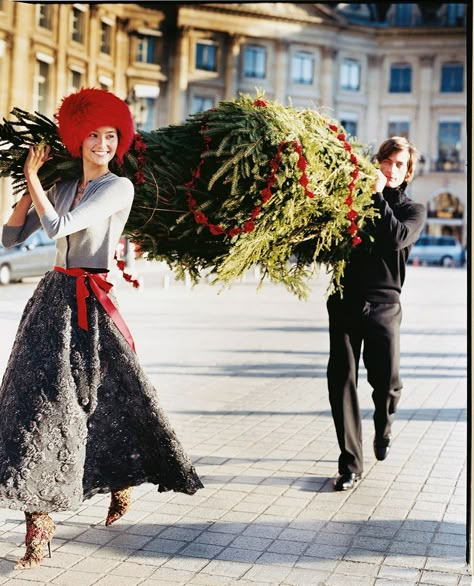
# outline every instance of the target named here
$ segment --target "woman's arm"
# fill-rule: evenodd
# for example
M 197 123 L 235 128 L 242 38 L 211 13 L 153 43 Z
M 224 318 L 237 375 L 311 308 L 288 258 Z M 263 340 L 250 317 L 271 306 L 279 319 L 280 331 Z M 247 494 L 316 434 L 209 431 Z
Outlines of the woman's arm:
M 95 192 L 85 197 L 72 211 L 59 215 L 53 206 L 51 211 L 46 211 L 41 217 L 41 222 L 48 236 L 53 239 L 64 237 L 94 225 L 100 224 L 108 218 L 121 210 L 130 210 L 133 202 L 134 192 L 132 181 L 124 177 L 117 177 L 113 180 L 97 187 Z

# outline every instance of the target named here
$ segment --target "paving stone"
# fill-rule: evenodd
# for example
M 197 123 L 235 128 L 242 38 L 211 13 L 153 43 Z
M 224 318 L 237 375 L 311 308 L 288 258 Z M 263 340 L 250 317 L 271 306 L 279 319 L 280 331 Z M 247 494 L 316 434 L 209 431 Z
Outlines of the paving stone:
M 419 583 L 422 584 L 431 584 L 429 585 L 437 584 L 441 586 L 454 586 L 458 584 L 459 580 L 459 576 L 443 572 L 427 571 L 423 571 Z
M 206 565 L 201 572 L 202 574 L 206 574 L 232 578 L 239 578 L 252 568 L 251 564 L 233 561 L 213 560 Z

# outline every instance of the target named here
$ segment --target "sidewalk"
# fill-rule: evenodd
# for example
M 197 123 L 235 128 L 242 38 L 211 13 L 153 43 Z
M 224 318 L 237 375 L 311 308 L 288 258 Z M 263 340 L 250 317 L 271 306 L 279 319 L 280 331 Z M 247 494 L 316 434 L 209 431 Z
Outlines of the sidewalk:
M 377 463 L 372 452 L 373 433 L 371 391 L 361 368 L 360 390 L 365 452 L 365 478 L 347 493 L 333 492 L 332 479 L 337 470 L 338 449 L 327 396 L 325 375 L 328 347 L 327 319 L 324 301 L 325 277 L 317 279 L 310 300 L 302 303 L 280 287 L 267 284 L 258 293 L 252 278 L 225 291 L 204 284 L 192 289 L 175 282 L 162 289 L 152 266 L 141 268 L 145 286 L 138 292 L 125 284 L 116 285 L 121 310 L 134 335 L 139 356 L 157 388 L 162 402 L 206 487 L 195 495 L 158 494 L 152 485 L 135 488 L 133 510 L 111 528 L 103 526 L 108 504 L 108 495 L 95 496 L 78 511 L 52 515 L 57 525 L 52 558 L 33 571 L 13 572 L 13 561 L 23 554 L 24 522 L 20 512 L 0 510 L 0 585 L 17 586 L 52 584 L 67 586 L 252 585 L 391 586 L 472 584 L 465 562 L 467 335 L 465 269 L 409 267 L 403 299 L 402 370 L 404 389 L 394 429 L 393 447 L 386 461 Z M 0 373 L 8 357 L 15 327 L 33 285 L 19 285 L 14 293 L 0 289 Z

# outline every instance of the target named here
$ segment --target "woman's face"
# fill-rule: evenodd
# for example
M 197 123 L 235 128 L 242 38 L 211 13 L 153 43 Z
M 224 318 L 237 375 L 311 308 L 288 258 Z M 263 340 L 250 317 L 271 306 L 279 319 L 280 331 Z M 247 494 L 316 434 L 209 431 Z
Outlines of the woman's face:
M 115 155 L 119 141 L 117 131 L 114 127 L 102 126 L 91 132 L 87 135 L 82 144 L 82 160 L 95 166 L 107 166 Z

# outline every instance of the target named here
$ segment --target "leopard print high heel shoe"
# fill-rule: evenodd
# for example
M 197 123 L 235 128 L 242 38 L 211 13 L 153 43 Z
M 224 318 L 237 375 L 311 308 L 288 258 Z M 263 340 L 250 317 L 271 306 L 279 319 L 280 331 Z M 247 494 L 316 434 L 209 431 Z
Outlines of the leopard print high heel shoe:
M 15 565 L 15 570 L 30 569 L 40 565 L 44 557 L 44 546 L 48 545 L 49 557 L 51 557 L 51 543 L 55 530 L 55 525 L 48 513 L 38 512 L 31 513 L 25 512 L 26 526 L 26 535 L 25 540 L 26 550 L 25 554 Z
M 109 526 L 119 519 L 130 509 L 131 503 L 131 498 L 132 488 L 127 488 L 119 491 L 112 491 L 111 496 L 111 500 L 107 516 L 105 523 L 106 526 Z

